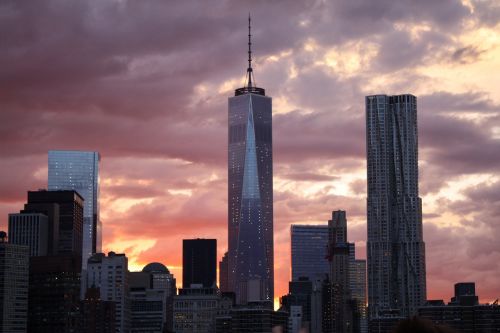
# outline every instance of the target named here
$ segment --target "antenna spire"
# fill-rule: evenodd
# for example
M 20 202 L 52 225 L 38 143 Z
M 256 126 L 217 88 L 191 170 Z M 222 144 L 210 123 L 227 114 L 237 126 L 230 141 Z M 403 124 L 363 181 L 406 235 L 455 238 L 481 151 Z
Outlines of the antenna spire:
M 252 46 L 251 39 L 251 17 L 249 12 L 248 21 L 248 66 L 247 70 L 248 80 L 248 88 L 252 88 L 252 81 L 253 71 L 251 61 L 252 63 L 252 57 L 251 44 Z

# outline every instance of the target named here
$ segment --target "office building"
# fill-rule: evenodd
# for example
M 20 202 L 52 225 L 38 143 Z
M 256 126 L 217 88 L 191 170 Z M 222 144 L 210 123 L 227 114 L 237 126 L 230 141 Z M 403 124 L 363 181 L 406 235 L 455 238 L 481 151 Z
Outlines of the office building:
M 38 256 L 30 258 L 29 277 L 29 303 L 28 332 L 39 333 L 57 333 L 76 332 L 79 325 L 79 320 L 81 265 L 81 256 L 78 254 L 66 254 L 55 256 Z
M 15 214 L 9 214 L 9 227 L 8 231 L 9 237 L 8 236 L 10 244 L 24 245 L 29 247 L 30 256 L 44 256 L 48 255 L 48 240 L 49 242 L 48 233 L 49 223 L 47 215 L 40 213 L 19 213 Z
M 189 239 L 187 240 L 183 240 L 183 288 L 189 288 L 191 284 L 201 284 L 205 288 L 216 288 L 217 249 L 217 243 L 216 239 Z
M 322 332 L 322 288 L 323 281 L 319 279 L 315 281 L 311 281 L 306 277 L 302 277 L 297 280 L 289 282 L 289 293 L 281 298 L 281 305 L 282 309 L 289 313 L 291 322 L 298 322 L 297 313 L 298 306 L 300 309 L 300 328 L 306 328 L 307 332 L 314 333 Z
M 100 157 L 98 152 L 79 151 L 52 150 L 48 152 L 48 187 L 49 191 L 58 190 L 74 190 L 78 192 L 85 201 L 84 208 L 84 222 L 82 228 L 83 241 L 82 260 L 83 269 L 85 269 L 87 263 L 87 259 L 94 253 L 101 252 L 102 239 L 101 224 L 99 213 L 99 167 Z
M 256 86 L 251 64 L 250 19 L 249 20 L 249 43 L 247 77 L 245 86 L 235 90 L 235 96 L 229 98 L 228 105 L 228 244 L 229 290 L 236 292 L 236 303 L 243 304 L 248 301 L 248 285 L 258 281 L 261 290 L 259 299 L 272 301 L 274 297 L 273 230 L 273 168 L 272 133 L 272 99 L 265 95 L 265 90 Z
M 216 326 L 216 318 L 218 314 L 220 296 L 216 288 L 206 288 L 199 284 L 193 284 L 188 288 L 179 289 L 179 294 L 174 297 L 174 332 L 179 333 L 211 333 L 215 332 Z
M 102 300 L 100 296 L 100 290 L 97 288 L 88 288 L 85 297 L 80 303 L 80 313 L 79 322 L 80 320 L 79 332 L 84 333 L 115 333 L 116 329 L 115 328 L 115 303 L 111 301 Z
M 163 264 L 159 263 L 150 263 L 144 267 L 141 272 L 130 272 L 129 277 L 131 320 L 131 332 L 155 332 L 172 331 L 173 327 L 173 300 L 176 293 L 175 278 Z
M 296 281 L 301 277 L 306 277 L 312 281 L 319 277 L 323 277 L 329 273 L 330 268 L 329 263 L 326 259 L 328 240 L 328 225 L 292 225 L 290 229 L 291 237 L 291 261 L 292 281 Z
M 20 214 L 42 214 L 47 216 L 47 224 L 48 228 L 47 235 L 47 255 L 58 255 L 59 233 L 59 219 L 60 207 L 57 202 L 53 202 L 40 200 L 40 195 L 37 196 L 29 195 L 30 191 L 28 193 L 27 203 L 24 205 L 24 209 L 20 211 Z M 39 192 L 44 192 L 44 190 L 39 190 Z M 36 202 L 32 201 L 36 198 Z
M 418 142 L 417 119 L 417 100 L 415 96 L 407 94 L 398 96 L 376 95 L 366 97 L 366 131 L 368 196 L 367 201 L 367 230 L 368 300 L 370 318 L 376 318 L 385 312 L 398 310 L 400 316 L 405 317 L 416 314 L 417 309 L 424 304 L 426 297 L 425 248 L 422 232 L 422 205 L 418 187 Z
M 356 259 L 350 262 L 349 281 L 351 297 L 354 303 L 357 319 L 358 320 L 354 320 L 354 324 L 356 327 L 353 332 L 367 333 L 368 327 L 367 317 L 366 298 L 366 260 Z
M 87 269 L 86 273 L 87 277 L 85 281 L 86 285 L 85 289 L 94 288 L 100 288 L 101 299 L 107 301 L 113 301 L 115 304 L 115 327 L 117 333 L 128 333 L 130 328 L 130 313 L 129 290 L 128 258 L 123 254 L 118 254 L 113 252 L 109 252 L 107 257 L 104 253 L 96 253 L 88 259 Z
M 455 285 L 455 295 L 446 306 L 443 300 L 437 300 L 427 301 L 426 304 L 418 309 L 418 315 L 423 318 L 430 320 L 436 324 L 440 325 L 444 325 L 463 333 L 484 333 L 497 332 L 500 328 L 500 306 L 497 301 L 491 304 L 479 304 L 478 297 L 475 293 L 475 283 L 467 282 L 469 283 L 459 283 Z
M 261 301 L 257 302 L 249 302 L 245 305 L 237 306 L 230 311 L 230 324 L 233 332 L 264 333 L 281 332 L 288 333 L 289 323 L 289 313 L 283 310 L 274 311 L 273 308 L 272 302 L 266 301 Z
M 57 243 L 57 254 L 64 255 L 82 255 L 82 239 L 83 209 L 84 199 L 77 192 L 72 190 L 50 191 L 41 190 L 39 191 L 28 191 L 28 203 L 25 207 L 25 210 L 20 213 L 35 212 L 47 213 L 49 220 L 49 236 L 53 230 L 58 230 Z M 54 241 L 54 237 L 48 239 L 49 248 L 54 248 L 54 244 L 50 245 Z
M 332 290 L 333 327 L 333 332 L 337 332 L 348 333 L 353 332 L 353 312 L 349 276 L 351 258 L 349 254 L 349 245 L 347 241 L 347 226 L 346 211 L 332 211 L 332 219 L 328 221 L 329 234 L 328 253 L 328 259 L 330 263 L 330 278 Z
M 8 242 L 6 233 L 2 231 L 0 234 L 0 332 L 18 332 L 27 333 L 28 300 L 29 262 L 29 247 L 22 245 L 12 244 Z

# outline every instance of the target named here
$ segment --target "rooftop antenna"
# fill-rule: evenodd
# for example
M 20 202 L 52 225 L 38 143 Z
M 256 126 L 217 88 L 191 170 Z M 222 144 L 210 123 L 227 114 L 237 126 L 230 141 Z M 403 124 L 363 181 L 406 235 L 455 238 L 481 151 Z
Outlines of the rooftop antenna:
M 249 12 L 248 21 L 248 69 L 247 67 L 248 82 L 247 86 L 248 88 L 252 88 L 252 81 L 253 71 L 251 61 L 252 63 L 252 57 L 251 44 L 252 46 L 251 39 L 251 17 Z

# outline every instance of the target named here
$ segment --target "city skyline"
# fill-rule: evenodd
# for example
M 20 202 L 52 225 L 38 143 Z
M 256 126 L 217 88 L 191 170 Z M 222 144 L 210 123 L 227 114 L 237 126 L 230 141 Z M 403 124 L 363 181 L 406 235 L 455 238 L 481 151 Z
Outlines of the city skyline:
M 274 100 L 275 176 L 275 296 L 284 295 L 290 275 L 289 224 L 325 223 L 331 210 L 346 209 L 353 225 L 349 232 L 362 254 L 366 237 L 364 139 L 364 96 L 374 94 L 415 94 L 419 99 L 419 121 L 421 190 L 427 259 L 428 298 L 450 298 L 455 281 L 476 281 L 482 301 L 492 301 L 500 292 L 495 278 L 500 272 L 499 228 L 495 227 L 500 189 L 499 171 L 500 97 L 495 90 L 500 84 L 490 68 L 499 68 L 498 14 L 491 10 L 493 2 L 422 4 L 417 12 L 402 10 L 416 7 L 408 3 L 398 5 L 381 4 L 376 15 L 367 1 L 360 11 L 343 2 L 313 6 L 295 4 L 284 9 L 275 4 L 251 8 L 256 35 L 255 62 L 257 84 L 265 87 Z M 6 46 L 26 51 L 19 58 L 1 52 L 0 85 L 6 89 L 0 100 L 4 107 L 0 116 L 2 161 L 0 189 L 0 225 L 6 230 L 7 214 L 21 210 L 27 191 L 46 187 L 48 149 L 92 150 L 101 152 L 101 218 L 104 230 L 103 251 L 127 252 L 132 270 L 138 270 L 148 262 L 161 261 L 180 279 L 182 238 L 204 237 L 218 239 L 218 261 L 227 249 L 226 186 L 226 102 L 235 87 L 241 86 L 245 54 L 246 6 L 208 8 L 197 20 L 180 21 L 167 13 L 193 13 L 188 3 L 169 8 L 157 4 L 147 9 L 140 4 L 118 5 L 89 2 L 77 10 L 63 5 L 52 7 L 36 4 L 38 10 L 12 9 L 6 17 L 25 22 L 24 30 L 5 39 Z M 88 26 L 95 8 L 107 10 L 110 22 L 120 22 L 122 16 L 134 11 L 130 22 L 113 26 L 97 18 Z M 64 24 L 72 24 L 76 29 L 61 29 L 42 20 L 30 20 L 34 12 L 48 19 L 64 15 Z M 57 35 L 52 45 L 33 31 Z M 85 33 L 91 35 L 98 48 L 87 48 Z M 393 52 L 400 42 L 406 49 L 396 58 Z M 181 39 L 170 32 L 175 30 L 185 32 Z M 72 55 L 59 51 L 66 45 Z

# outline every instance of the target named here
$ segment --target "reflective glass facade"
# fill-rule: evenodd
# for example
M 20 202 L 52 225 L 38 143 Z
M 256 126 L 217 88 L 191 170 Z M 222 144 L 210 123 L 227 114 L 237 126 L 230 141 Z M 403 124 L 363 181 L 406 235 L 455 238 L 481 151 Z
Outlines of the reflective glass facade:
M 84 217 L 83 234 L 82 265 L 85 270 L 88 258 L 94 253 L 101 252 L 101 224 L 99 216 L 99 165 L 100 157 L 98 152 L 76 151 L 49 151 L 48 156 L 48 187 L 49 191 L 56 190 L 76 190 L 84 199 Z
M 425 252 L 422 231 L 422 223 L 421 200 L 418 189 L 418 143 L 417 120 L 417 101 L 415 96 L 409 95 L 388 96 L 384 95 L 366 96 L 367 183 L 368 187 L 367 210 L 367 226 L 368 230 L 367 249 L 369 313 L 373 319 L 390 310 L 399 310 L 399 315 L 404 317 L 416 314 L 417 308 L 425 303 L 426 297 Z
M 228 244 L 229 289 L 235 291 L 237 298 L 237 302 L 246 303 L 247 287 L 254 284 L 255 280 L 260 281 L 260 300 L 273 300 L 273 189 L 272 134 L 272 99 L 265 96 L 263 90 L 259 94 L 250 92 L 237 91 L 236 96 L 229 98 L 228 178 Z
M 328 241 L 328 225 L 291 225 L 291 261 L 292 281 L 296 281 L 301 277 L 308 277 L 310 281 L 314 281 L 319 277 L 325 278 L 326 275 L 329 274 L 329 263 L 326 258 Z

